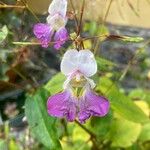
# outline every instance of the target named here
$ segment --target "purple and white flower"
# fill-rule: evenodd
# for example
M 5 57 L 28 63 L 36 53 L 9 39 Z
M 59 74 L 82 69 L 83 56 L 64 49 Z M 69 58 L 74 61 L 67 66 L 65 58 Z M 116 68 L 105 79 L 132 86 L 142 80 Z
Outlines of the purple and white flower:
M 43 47 L 47 48 L 49 44 L 49 43 L 52 39 L 53 35 L 54 37 L 54 43 L 55 41 L 54 48 L 57 49 L 58 49 L 67 41 L 68 37 L 68 33 L 65 27 L 65 26 L 67 22 L 66 11 L 67 13 L 67 0 L 53 0 L 51 4 L 50 5 L 48 10 L 49 14 L 47 18 L 47 23 L 38 23 L 35 25 L 34 26 L 33 30 L 34 34 L 40 42 L 42 46 Z
M 109 109 L 109 101 L 105 98 L 101 96 L 99 96 L 92 90 L 95 86 L 95 84 L 93 80 L 88 77 L 90 77 L 94 75 L 97 71 L 97 64 L 93 54 L 90 50 L 82 50 L 78 51 L 74 49 L 70 50 L 69 50 L 65 53 L 61 63 L 61 71 L 67 78 L 63 85 L 64 89 L 65 90 L 61 93 L 56 94 L 50 97 L 49 98 L 47 102 L 47 107 L 49 115 L 57 117 L 62 118 L 66 117 L 68 121 L 74 121 L 77 117 L 80 123 L 84 123 L 86 120 L 92 116 L 97 116 L 102 117 L 106 115 L 108 113 Z

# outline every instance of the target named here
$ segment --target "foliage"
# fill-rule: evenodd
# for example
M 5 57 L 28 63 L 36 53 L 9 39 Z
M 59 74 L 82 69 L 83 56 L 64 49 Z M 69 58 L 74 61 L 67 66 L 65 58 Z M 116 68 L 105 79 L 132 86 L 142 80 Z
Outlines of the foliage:
M 8 29 L 6 25 L 2 27 L 0 31 L 0 43 L 2 43 L 5 39 L 6 38 L 8 33 Z
M 46 109 L 46 101 L 48 97 L 49 93 L 45 90 L 44 89 L 40 89 L 33 95 L 31 95 L 27 96 L 27 98 L 25 106 L 25 114 L 26 114 L 29 125 L 35 137 L 36 138 L 48 148 L 52 149 L 60 149 L 60 144 L 58 140 L 57 130 L 56 125 L 56 119 L 48 116 Z
M 3 2 L 0 6 L 0 83 L 0 150 L 19 150 L 23 149 L 34 150 L 57 150 L 61 149 L 68 150 L 116 150 L 122 149 L 125 150 L 150 150 L 150 92 L 149 88 L 150 74 L 150 64 L 149 53 L 147 49 L 148 42 L 145 37 L 139 35 L 135 36 L 130 34 L 125 35 L 119 33 L 116 26 L 106 24 L 102 21 L 98 23 L 92 20 L 82 21 L 82 31 L 84 47 L 92 50 L 97 55 L 96 59 L 98 67 L 98 72 L 93 78 L 96 83 L 95 91 L 100 95 L 102 95 L 110 100 L 110 111 L 106 116 L 101 118 L 97 117 L 92 117 L 83 125 L 77 122 L 69 123 L 64 119 L 57 119 L 48 115 L 46 103 L 49 96 L 57 93 L 63 91 L 63 84 L 66 78 L 63 74 L 59 72 L 59 59 L 66 49 L 75 47 L 70 41 L 63 47 L 59 54 L 50 47 L 46 49 L 41 48 L 37 41 L 33 38 L 32 27 L 37 21 L 37 16 L 41 21 L 46 16 L 36 15 L 32 9 L 27 5 L 25 9 L 19 8 L 15 8 L 1 9 Z M 71 38 L 76 40 L 82 38 L 75 33 L 73 15 L 71 10 L 68 14 L 70 16 L 68 26 Z M 19 1 L 12 1 L 4 0 L 8 4 L 17 6 L 24 5 Z M 128 27 L 121 27 L 131 32 Z M 136 10 L 130 5 L 135 14 Z M 125 59 L 125 63 L 121 62 Z M 129 52 L 126 56 L 127 50 Z

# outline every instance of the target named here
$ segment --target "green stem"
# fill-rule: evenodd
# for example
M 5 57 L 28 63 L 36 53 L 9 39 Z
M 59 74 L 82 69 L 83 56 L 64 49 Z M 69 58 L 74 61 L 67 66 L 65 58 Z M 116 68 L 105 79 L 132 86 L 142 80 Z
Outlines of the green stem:
M 96 135 L 84 126 L 81 124 L 76 120 L 75 119 L 75 123 L 76 123 L 84 130 L 92 137 L 90 138 L 95 138 L 96 140 Z

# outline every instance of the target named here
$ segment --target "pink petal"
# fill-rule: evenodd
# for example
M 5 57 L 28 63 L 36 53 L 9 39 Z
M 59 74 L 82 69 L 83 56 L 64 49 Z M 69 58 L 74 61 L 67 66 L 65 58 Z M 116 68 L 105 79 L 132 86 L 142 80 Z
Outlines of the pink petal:
M 69 91 L 64 91 L 66 92 L 59 93 L 52 96 L 48 98 L 47 104 L 47 108 L 49 115 L 56 117 L 57 117 L 61 118 L 66 117 L 68 121 L 74 121 L 76 116 L 76 105 L 75 100 L 71 98 L 71 95 Z
M 34 26 L 33 30 L 34 34 L 41 43 L 42 47 L 43 47 L 47 48 L 49 44 L 50 40 L 51 42 L 51 38 L 53 34 L 52 28 L 47 24 L 39 23 L 35 25 Z
M 96 95 L 95 93 L 91 91 L 87 91 L 85 95 L 80 100 L 80 107 L 79 105 L 80 109 L 78 115 L 79 120 L 82 124 L 83 123 L 89 118 L 91 117 L 89 116 L 97 116 L 102 117 L 106 115 L 108 113 L 109 109 L 109 101 L 105 98 L 101 96 Z
M 63 44 L 68 40 L 68 33 L 66 29 L 66 28 L 63 27 L 61 28 L 55 33 L 54 40 L 56 43 L 54 46 L 55 49 L 60 49 Z

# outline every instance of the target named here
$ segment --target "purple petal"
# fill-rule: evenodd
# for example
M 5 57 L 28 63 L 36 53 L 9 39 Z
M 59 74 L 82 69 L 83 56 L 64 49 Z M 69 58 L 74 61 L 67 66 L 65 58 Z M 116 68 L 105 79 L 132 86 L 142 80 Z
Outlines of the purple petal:
M 102 117 L 106 115 L 108 113 L 109 109 L 109 101 L 103 97 L 97 95 L 93 92 L 91 91 L 87 91 L 85 95 L 80 100 L 80 107 L 79 105 L 80 109 L 78 115 L 79 120 L 82 124 L 83 123 L 91 116 L 97 116 Z
M 42 47 L 47 48 L 49 44 L 49 43 L 51 40 L 51 38 L 53 34 L 53 30 L 52 29 L 48 24 L 39 23 L 35 25 L 34 26 L 33 30 L 34 34 L 41 43 Z
M 47 107 L 49 115 L 56 117 L 57 117 L 61 118 L 66 117 L 68 121 L 74 121 L 76 116 L 76 105 L 75 100 L 71 98 L 71 96 L 70 92 L 66 91 L 65 92 L 59 93 L 52 96 L 48 98 L 47 105 Z
M 63 44 L 68 40 L 68 33 L 66 29 L 66 28 L 63 27 L 61 28 L 55 33 L 54 40 L 56 43 L 54 46 L 55 49 L 60 49 Z

